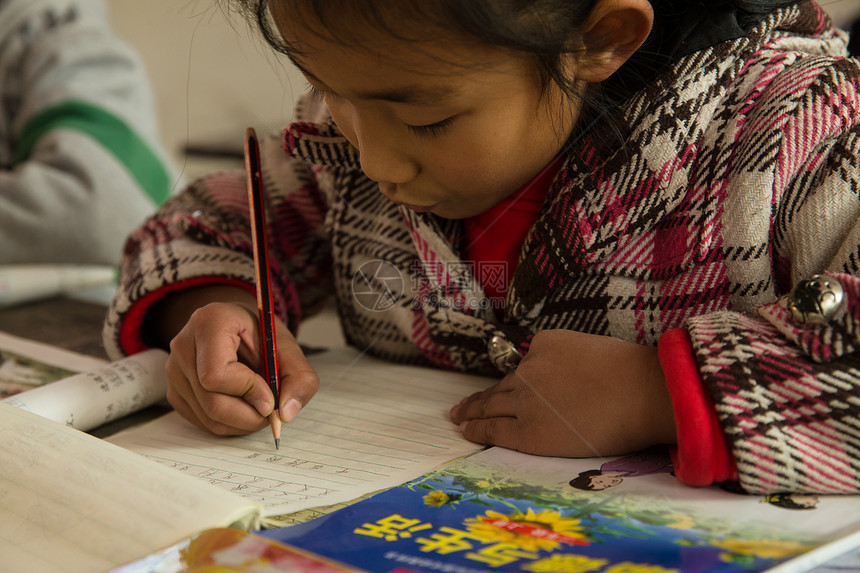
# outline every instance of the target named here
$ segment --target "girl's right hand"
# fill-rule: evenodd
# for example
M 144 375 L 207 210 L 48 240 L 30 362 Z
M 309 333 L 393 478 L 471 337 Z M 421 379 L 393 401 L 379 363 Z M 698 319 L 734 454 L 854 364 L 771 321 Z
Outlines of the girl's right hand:
M 190 313 L 180 330 L 170 341 L 166 368 L 168 381 L 167 399 L 176 411 L 196 425 L 217 435 L 240 435 L 260 430 L 268 424 L 267 417 L 276 405 L 271 390 L 261 375 L 262 363 L 256 300 L 250 293 L 231 287 L 207 287 L 184 293 L 171 295 L 167 304 L 160 305 L 160 314 L 166 312 L 174 325 L 181 323 L 181 317 Z M 296 340 L 279 319 L 276 323 L 278 346 L 280 390 L 281 401 L 279 411 L 282 421 L 289 422 L 316 392 L 319 386 L 318 376 L 307 361 Z M 169 333 L 170 328 L 166 326 L 161 335 Z

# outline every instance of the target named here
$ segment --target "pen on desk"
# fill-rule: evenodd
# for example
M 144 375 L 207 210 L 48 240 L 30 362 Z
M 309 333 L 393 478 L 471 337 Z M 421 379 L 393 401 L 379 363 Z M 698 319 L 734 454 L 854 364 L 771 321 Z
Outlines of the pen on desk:
M 275 401 L 275 407 L 269 418 L 276 449 L 279 449 L 281 425 L 279 414 L 279 389 L 277 347 L 270 274 L 268 260 L 266 225 L 260 168 L 259 146 L 254 129 L 249 127 L 246 131 L 244 141 L 245 167 L 246 169 L 255 270 L 256 294 L 260 325 L 260 336 L 264 376 L 273 394 Z

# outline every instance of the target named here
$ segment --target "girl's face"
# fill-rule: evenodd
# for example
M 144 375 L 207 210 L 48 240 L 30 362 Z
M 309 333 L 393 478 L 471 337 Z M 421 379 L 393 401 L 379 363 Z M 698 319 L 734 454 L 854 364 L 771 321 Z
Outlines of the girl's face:
M 579 105 L 564 96 L 553 84 L 544 94 L 540 88 L 538 73 L 531 59 L 483 45 L 468 44 L 445 35 L 422 33 L 429 41 L 408 42 L 370 31 L 351 47 L 332 39 L 324 30 L 302 28 L 272 3 L 273 18 L 284 38 L 302 51 L 294 59 L 315 92 L 320 92 L 341 132 L 359 150 L 362 169 L 368 177 L 378 182 L 384 196 L 417 211 L 431 212 L 444 218 L 465 218 L 482 213 L 524 185 L 556 156 L 572 130 Z

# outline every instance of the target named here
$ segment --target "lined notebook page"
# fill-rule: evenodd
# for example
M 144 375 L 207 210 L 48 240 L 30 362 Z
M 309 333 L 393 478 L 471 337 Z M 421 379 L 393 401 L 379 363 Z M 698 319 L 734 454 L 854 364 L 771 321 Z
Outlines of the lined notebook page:
M 227 525 L 247 517 L 246 525 L 255 526 L 259 521 L 259 508 L 246 500 L 171 471 L 142 457 L 74 429 L 7 404 L 0 404 L 0 562 L 4 571 L 87 573 L 101 571 L 147 555 L 203 528 Z
M 198 429 L 174 413 L 108 438 L 113 443 L 264 505 L 264 516 L 275 516 L 315 507 L 349 501 L 368 493 L 397 485 L 482 447 L 465 440 L 448 416 L 448 410 L 462 398 L 495 383 L 493 379 L 418 367 L 396 365 L 361 355 L 352 349 L 338 349 L 309 357 L 321 379 L 320 391 L 290 424 L 283 426 L 280 449 L 275 451 L 269 427 L 246 437 L 220 438 Z

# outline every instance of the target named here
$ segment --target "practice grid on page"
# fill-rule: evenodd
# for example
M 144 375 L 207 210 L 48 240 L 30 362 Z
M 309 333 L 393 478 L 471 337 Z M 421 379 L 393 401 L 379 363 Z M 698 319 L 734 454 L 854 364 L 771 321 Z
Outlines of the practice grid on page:
M 437 370 L 384 363 L 346 348 L 309 357 L 321 379 L 321 389 L 297 417 L 283 428 L 280 450 L 274 449 L 269 428 L 245 437 L 219 438 L 193 426 L 175 412 L 107 439 L 111 442 L 263 504 L 265 516 L 280 515 L 314 507 L 350 501 L 368 493 L 401 484 L 447 462 L 479 450 L 482 446 L 466 441 L 448 417 L 448 410 L 462 398 L 493 383 L 492 379 Z

